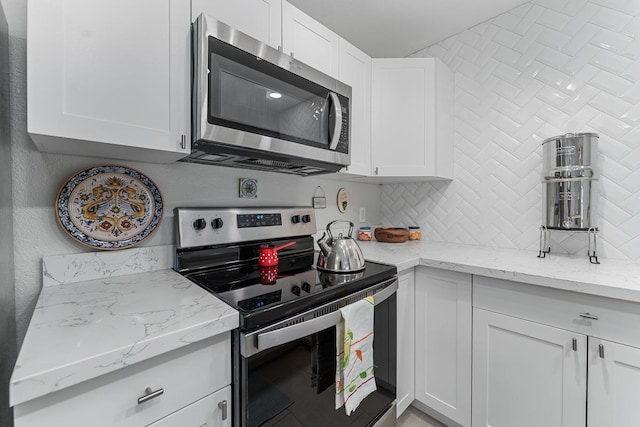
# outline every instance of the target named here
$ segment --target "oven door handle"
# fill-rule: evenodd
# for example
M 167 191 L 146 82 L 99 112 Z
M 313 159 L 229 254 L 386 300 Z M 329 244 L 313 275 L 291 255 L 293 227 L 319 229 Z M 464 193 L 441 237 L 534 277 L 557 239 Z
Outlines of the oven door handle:
M 245 336 L 243 356 L 248 357 L 270 348 L 293 341 L 318 332 L 338 324 L 341 319 L 341 314 L 340 309 L 332 312 L 304 322 L 267 332 L 255 332 Z M 393 284 L 374 294 L 374 304 L 377 305 L 387 299 L 397 291 L 398 287 L 397 280 Z M 255 343 L 255 348 L 249 348 L 251 342 Z

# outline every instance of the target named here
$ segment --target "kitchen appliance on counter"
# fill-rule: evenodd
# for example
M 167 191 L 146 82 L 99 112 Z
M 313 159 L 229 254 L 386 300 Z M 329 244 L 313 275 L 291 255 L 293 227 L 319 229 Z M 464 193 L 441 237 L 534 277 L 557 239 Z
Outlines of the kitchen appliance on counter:
M 290 56 L 244 34 L 206 15 L 200 15 L 193 25 L 193 113 L 191 154 L 185 161 L 272 171 L 306 176 L 334 172 L 350 164 L 350 87 L 296 60 Z
M 592 133 L 569 133 L 544 140 L 542 144 L 543 150 L 543 170 L 542 174 L 543 194 L 543 223 L 540 229 L 540 248 L 538 257 L 544 258 L 546 254 L 550 252 L 549 239 L 550 230 L 569 231 L 582 231 L 587 232 L 589 245 L 588 254 L 591 263 L 599 264 L 596 254 L 596 240 L 598 229 L 594 224 L 595 210 L 594 183 L 599 177 L 597 166 L 597 152 L 598 134 Z
M 397 272 L 395 266 L 364 261 L 364 269 L 342 273 L 321 271 L 314 268 L 317 256 L 312 235 L 317 232 L 313 207 L 280 208 L 177 208 L 175 212 L 177 236 L 175 269 L 240 312 L 240 328 L 233 333 L 233 424 L 237 427 L 258 426 L 267 422 L 271 426 L 288 425 L 311 426 L 320 422 L 330 425 L 395 426 L 396 422 L 396 308 Z M 347 417 L 344 408 L 335 409 L 335 373 L 336 349 L 335 326 L 340 320 L 340 308 L 374 294 L 374 356 L 377 391 L 365 398 L 356 411 Z M 261 247 L 279 248 L 275 265 L 271 262 L 260 264 Z
M 336 220 L 329 223 L 322 237 L 317 241 L 320 251 L 317 261 L 317 268 L 322 271 L 337 273 L 351 273 L 360 271 L 365 268 L 365 260 L 361 249 L 353 237 L 352 237 L 354 225 L 352 222 L 344 220 Z M 331 226 L 339 222 L 346 222 L 350 224 L 347 236 L 345 236 L 341 233 L 337 236 L 333 236 Z

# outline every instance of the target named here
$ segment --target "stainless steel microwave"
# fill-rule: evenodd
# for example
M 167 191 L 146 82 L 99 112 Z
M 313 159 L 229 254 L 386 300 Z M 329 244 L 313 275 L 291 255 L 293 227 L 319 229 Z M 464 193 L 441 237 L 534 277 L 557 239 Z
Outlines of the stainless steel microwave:
M 206 15 L 200 15 L 194 24 L 193 31 L 192 139 L 190 156 L 185 161 L 281 172 L 302 175 L 312 175 L 335 172 L 350 164 L 350 122 L 351 88 L 335 79 L 322 73 L 279 51 Z

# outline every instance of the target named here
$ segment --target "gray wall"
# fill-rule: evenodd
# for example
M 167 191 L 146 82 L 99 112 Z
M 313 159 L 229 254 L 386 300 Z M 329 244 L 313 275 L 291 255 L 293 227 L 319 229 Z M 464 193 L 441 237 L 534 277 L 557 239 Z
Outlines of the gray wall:
M 13 243 L 12 169 L 11 164 L 10 112 L 9 51 L 8 25 L 2 8 L 0 6 L 0 243 L 0 334 L 1 340 L 0 349 L 0 426 L 12 426 L 12 416 L 8 401 L 8 384 L 15 359 L 16 351 L 14 286 Z
M 13 125 L 12 154 L 13 207 L 15 238 L 15 292 L 18 346 L 21 343 L 42 285 L 40 264 L 42 256 L 85 252 L 90 250 L 68 237 L 56 221 L 53 207 L 58 188 L 75 172 L 94 165 L 117 163 L 137 169 L 149 176 L 159 188 L 164 198 L 165 215 L 159 230 L 141 245 L 148 246 L 174 243 L 173 228 L 173 207 L 180 206 L 310 205 L 316 186 L 321 185 L 326 193 L 328 208 L 316 211 L 319 228 L 333 219 L 342 218 L 358 221 L 358 207 L 366 207 L 369 225 L 380 223 L 380 186 L 310 178 L 302 178 L 278 174 L 182 163 L 166 165 L 48 154 L 38 152 L 26 131 L 26 0 L 1 0 L 9 21 L 12 50 L 11 72 L 14 97 L 12 101 L 12 121 Z M 258 178 L 258 200 L 243 200 L 238 198 L 238 181 L 240 177 Z M 352 206 L 345 215 L 338 212 L 335 202 L 337 190 L 345 186 L 350 192 Z

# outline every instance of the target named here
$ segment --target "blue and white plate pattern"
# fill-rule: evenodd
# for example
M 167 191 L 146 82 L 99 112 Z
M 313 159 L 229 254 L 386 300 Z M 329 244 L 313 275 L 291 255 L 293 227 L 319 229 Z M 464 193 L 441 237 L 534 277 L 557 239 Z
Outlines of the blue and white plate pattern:
M 163 208 L 162 197 L 156 185 L 146 176 L 138 171 L 121 166 L 109 165 L 90 168 L 73 175 L 61 188 L 56 199 L 56 214 L 61 225 L 68 234 L 82 244 L 98 249 L 107 250 L 123 249 L 138 244 L 152 234 L 161 221 Z

